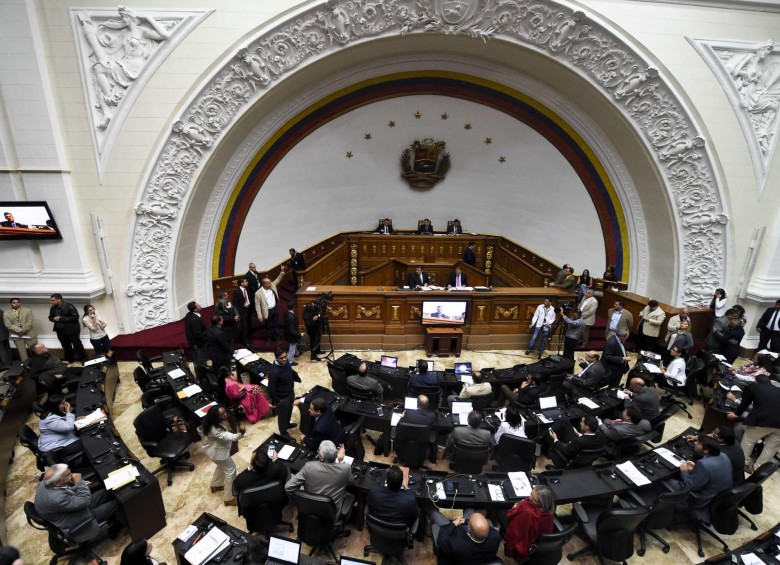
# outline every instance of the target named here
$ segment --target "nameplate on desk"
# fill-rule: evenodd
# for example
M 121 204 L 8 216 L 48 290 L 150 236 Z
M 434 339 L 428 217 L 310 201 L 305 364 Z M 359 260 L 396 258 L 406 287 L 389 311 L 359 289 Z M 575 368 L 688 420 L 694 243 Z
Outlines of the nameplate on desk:
M 82 418 L 75 420 L 74 426 L 77 430 L 81 430 L 87 427 L 107 419 L 106 415 L 101 408 L 97 408 L 96 410 L 87 415 Z
M 201 565 L 209 561 L 224 549 L 230 545 L 230 540 L 229 536 L 216 527 L 214 527 L 199 540 L 185 553 L 184 557 L 186 561 L 193 565 Z
M 213 401 L 208 404 L 202 407 L 195 410 L 195 414 L 199 417 L 201 418 L 205 417 L 206 413 L 211 409 L 211 407 L 215 406 L 218 404 L 214 401 Z
M 105 362 L 108 359 L 104 356 L 102 356 L 95 359 L 90 360 L 83 363 L 83 367 L 87 367 Z

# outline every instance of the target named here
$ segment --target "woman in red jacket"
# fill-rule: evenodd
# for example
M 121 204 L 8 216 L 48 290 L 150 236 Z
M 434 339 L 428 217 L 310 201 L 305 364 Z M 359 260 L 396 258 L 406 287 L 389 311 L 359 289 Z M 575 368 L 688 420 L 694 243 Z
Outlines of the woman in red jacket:
M 530 548 L 541 534 L 552 532 L 554 527 L 554 503 L 552 490 L 545 486 L 534 486 L 530 497 L 514 505 L 507 513 L 507 523 L 505 529 L 505 554 L 522 563 L 527 559 Z

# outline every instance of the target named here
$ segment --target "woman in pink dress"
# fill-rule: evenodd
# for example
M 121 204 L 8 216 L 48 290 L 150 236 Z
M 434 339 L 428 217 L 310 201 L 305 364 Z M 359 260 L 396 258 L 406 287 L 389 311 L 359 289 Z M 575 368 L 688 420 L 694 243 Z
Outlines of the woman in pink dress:
M 247 419 L 251 423 L 255 423 L 264 417 L 269 410 L 269 404 L 258 386 L 254 385 L 246 385 L 237 380 L 236 376 L 223 367 L 221 371 L 225 384 L 225 391 L 228 398 L 234 403 L 245 391 L 246 395 L 241 398 L 240 403 L 244 409 Z

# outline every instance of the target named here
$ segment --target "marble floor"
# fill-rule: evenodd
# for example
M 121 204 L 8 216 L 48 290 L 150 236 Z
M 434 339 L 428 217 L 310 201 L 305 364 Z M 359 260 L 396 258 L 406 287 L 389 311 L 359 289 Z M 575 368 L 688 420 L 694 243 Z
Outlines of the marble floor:
M 171 543 L 190 522 L 204 511 L 209 511 L 241 529 L 245 528 L 244 519 L 237 517 L 236 507 L 224 507 L 220 493 L 210 494 L 208 485 L 214 466 L 196 445 L 192 451 L 191 462 L 197 466 L 195 472 L 177 472 L 172 486 L 168 487 L 162 474 L 160 482 L 166 510 L 167 526 L 151 539 L 155 548 L 152 556 L 171 565 L 176 562 Z M 34 565 L 47 563 L 51 555 L 48 545 L 46 533 L 32 529 L 26 522 L 23 510 L 24 502 L 32 499 L 39 480 L 34 460 L 28 450 L 17 444 L 6 487 L 6 520 L 10 545 L 18 547 L 26 563 Z M 148 469 L 157 469 L 158 461 L 148 458 L 135 436 L 132 421 L 141 410 L 140 393 L 131 376 L 136 363 L 124 362 L 120 364 L 121 383 L 116 394 L 113 411 L 114 421 L 125 442 Z M 670 554 L 663 554 L 657 543 L 649 539 L 647 554 L 641 558 L 635 555 L 630 561 L 636 563 L 698 563 L 694 535 L 688 532 L 676 531 L 662 534 L 672 545 Z M 475 367 L 504 367 L 531 361 L 519 351 L 464 351 L 460 361 L 471 361 Z M 240 451 L 234 458 L 240 471 L 246 468 L 252 450 L 276 430 L 276 418 L 267 418 L 249 427 L 248 435 L 240 441 Z M 762 515 L 754 517 L 761 533 L 780 521 L 780 507 L 770 502 L 780 500 L 780 476 L 774 475 L 764 486 L 765 509 Z M 310 363 L 307 355 L 300 358 L 297 369 L 303 381 L 296 385 L 296 393 L 302 393 L 318 383 L 329 387 L 330 381 L 325 363 Z M 362 547 L 370 542 L 365 529 L 333 543 L 337 554 L 362 558 Z M 131 541 L 125 532 L 115 540 L 106 540 L 96 547 L 97 552 L 110 563 L 119 563 L 120 552 Z M 692 410 L 695 419 L 689 421 L 684 414 L 679 414 L 670 420 L 666 428 L 667 438 L 687 428 L 690 422 L 698 425 L 703 415 L 703 407 L 698 403 Z M 406 562 L 418 564 L 435 563 L 430 537 L 405 554 Z M 756 536 L 743 521 L 737 534 L 724 537 L 731 547 L 737 547 Z M 400 365 L 409 365 L 424 355 L 420 350 L 391 353 L 398 357 Z M 720 553 L 720 547 L 705 536 L 704 548 L 708 558 Z M 575 536 L 565 547 L 564 555 L 583 546 L 583 542 Z M 381 352 L 369 351 L 350 351 L 360 357 L 378 359 Z M 557 514 L 562 517 L 570 516 L 571 506 L 564 505 L 557 508 Z M 289 506 L 285 511 L 285 519 L 295 523 L 295 509 Z M 584 565 L 598 563 L 597 559 L 589 555 L 576 561 Z M 537 470 L 542 470 L 548 461 L 542 456 L 537 460 Z M 28 422 L 37 432 L 37 417 L 31 415 Z M 364 439 L 367 453 L 373 454 L 373 447 Z M 374 554 L 369 558 L 380 564 L 382 556 Z M 388 458 L 371 456 L 372 460 L 389 462 Z M 446 359 L 441 362 L 448 367 L 455 361 Z M 446 463 L 440 462 L 436 467 L 446 469 Z

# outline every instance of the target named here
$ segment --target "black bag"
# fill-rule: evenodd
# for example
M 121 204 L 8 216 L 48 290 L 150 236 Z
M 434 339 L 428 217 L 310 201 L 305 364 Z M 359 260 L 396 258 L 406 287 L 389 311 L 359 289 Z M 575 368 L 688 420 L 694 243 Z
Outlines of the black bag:
M 298 353 L 304 353 L 310 351 L 311 349 L 310 339 L 308 334 L 301 334 L 296 347 Z

